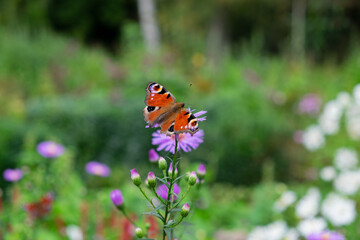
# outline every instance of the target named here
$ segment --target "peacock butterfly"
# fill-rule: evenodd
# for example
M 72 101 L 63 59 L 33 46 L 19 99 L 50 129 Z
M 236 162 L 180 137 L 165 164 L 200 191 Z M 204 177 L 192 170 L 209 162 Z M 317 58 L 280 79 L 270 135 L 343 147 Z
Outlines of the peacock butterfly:
M 145 108 L 143 109 L 143 113 L 146 121 L 150 127 L 160 126 L 161 128 L 160 132 L 169 135 L 187 132 L 192 135 L 199 130 L 198 123 L 198 119 L 188 109 L 184 108 L 185 103 L 178 103 L 173 95 L 168 91 L 161 85 L 155 82 L 150 82 L 146 88 Z

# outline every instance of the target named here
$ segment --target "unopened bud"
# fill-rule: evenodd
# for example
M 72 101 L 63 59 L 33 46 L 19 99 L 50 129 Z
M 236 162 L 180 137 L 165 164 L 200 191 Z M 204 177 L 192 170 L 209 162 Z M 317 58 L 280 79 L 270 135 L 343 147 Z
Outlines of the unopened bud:
M 143 238 L 144 236 L 142 229 L 138 227 L 138 228 L 135 229 L 136 236 L 139 238 Z
M 153 172 L 149 172 L 148 174 L 147 181 L 150 188 L 155 188 L 156 184 L 156 177 L 154 173 Z
M 123 207 L 124 201 L 121 191 L 117 189 L 114 190 L 110 193 L 110 197 L 113 203 L 118 209 L 122 209 Z
M 188 182 L 190 186 L 192 186 L 196 183 L 197 177 L 196 172 L 194 171 L 192 171 L 189 176 Z
M 197 170 L 197 175 L 200 180 L 204 179 L 204 178 L 206 174 L 206 168 L 204 164 L 200 164 Z
M 173 166 L 171 162 L 168 170 L 168 175 L 172 180 L 173 178 L 174 177 L 175 178 L 177 176 L 178 172 L 177 168 L 175 168 L 174 172 L 174 176 L 173 176 Z
M 187 216 L 189 214 L 190 208 L 189 204 L 187 203 L 185 203 L 182 208 L 180 213 L 183 218 Z
M 162 170 L 166 170 L 167 168 L 167 161 L 162 157 L 160 157 L 158 162 L 159 164 L 159 168 Z
M 131 170 L 130 169 L 131 174 L 131 178 L 133 181 L 133 182 L 136 186 L 140 186 L 141 184 L 141 178 L 139 174 L 136 170 L 135 168 Z

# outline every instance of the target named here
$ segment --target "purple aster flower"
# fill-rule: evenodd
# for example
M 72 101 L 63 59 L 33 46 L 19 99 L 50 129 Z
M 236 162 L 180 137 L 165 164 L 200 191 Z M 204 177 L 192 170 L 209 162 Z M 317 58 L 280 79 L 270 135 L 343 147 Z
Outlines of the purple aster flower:
M 309 240 L 345 240 L 345 237 L 341 234 L 337 232 L 333 232 L 328 230 L 318 233 L 315 233 L 308 235 L 306 239 Z
M 167 187 L 164 183 L 157 188 L 157 191 L 156 191 L 159 196 L 166 201 L 167 200 L 168 192 L 168 185 Z M 171 201 L 173 201 L 177 199 L 177 195 L 179 195 L 180 191 L 180 186 L 175 183 L 173 187 L 173 191 L 176 195 L 174 197 L 174 194 L 171 195 L 170 200 Z
M 195 149 L 203 142 L 203 138 L 204 134 L 203 130 L 200 130 L 194 134 L 192 137 L 190 133 L 182 133 L 178 135 L 178 149 L 182 149 L 184 152 L 188 152 L 192 150 L 193 149 Z M 168 136 L 165 134 L 161 134 L 159 129 L 151 135 L 153 136 L 152 143 L 154 145 L 158 145 L 157 150 L 158 151 L 159 151 L 163 150 L 168 151 L 174 154 L 175 150 L 175 134 Z
M 116 207 L 119 207 L 123 205 L 124 201 L 121 191 L 117 189 L 113 190 L 110 194 L 110 197 L 113 203 Z
M 111 172 L 110 168 L 106 165 L 102 163 L 95 161 L 91 161 L 87 163 L 85 168 L 88 173 L 90 174 L 99 176 L 104 177 L 108 177 L 111 173 Z
M 150 149 L 149 152 L 149 158 L 150 162 L 157 162 L 159 159 L 160 158 L 158 154 L 154 149 Z
M 320 110 L 321 102 L 321 100 L 319 96 L 315 94 L 306 94 L 300 101 L 298 106 L 298 110 L 300 114 L 306 114 L 313 115 L 317 114 Z
M 21 179 L 23 175 L 22 171 L 19 169 L 7 169 L 3 172 L 3 176 L 6 181 L 15 182 Z
M 46 141 L 39 143 L 37 146 L 37 150 L 39 154 L 46 158 L 55 158 L 60 156 L 64 154 L 65 148 L 61 145 L 52 141 Z

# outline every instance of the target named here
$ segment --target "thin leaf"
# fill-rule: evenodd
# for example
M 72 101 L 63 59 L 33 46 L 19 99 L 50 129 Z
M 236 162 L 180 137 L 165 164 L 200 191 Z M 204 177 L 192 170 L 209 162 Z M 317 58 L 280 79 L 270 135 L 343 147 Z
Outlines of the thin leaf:
M 186 174 L 184 174 L 180 176 L 175 179 L 174 182 L 177 182 L 178 181 L 182 178 L 186 176 Z

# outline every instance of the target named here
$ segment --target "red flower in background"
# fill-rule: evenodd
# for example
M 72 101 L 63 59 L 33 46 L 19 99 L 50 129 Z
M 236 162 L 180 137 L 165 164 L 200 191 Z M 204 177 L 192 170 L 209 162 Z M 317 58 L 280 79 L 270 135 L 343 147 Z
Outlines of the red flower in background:
M 28 214 L 31 219 L 36 219 L 41 218 L 45 216 L 51 211 L 54 198 L 52 193 L 47 193 L 47 194 L 43 196 L 40 200 L 40 201 L 32 203 L 25 204 L 24 209 L 25 207 L 25 210 Z

